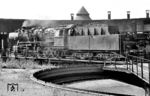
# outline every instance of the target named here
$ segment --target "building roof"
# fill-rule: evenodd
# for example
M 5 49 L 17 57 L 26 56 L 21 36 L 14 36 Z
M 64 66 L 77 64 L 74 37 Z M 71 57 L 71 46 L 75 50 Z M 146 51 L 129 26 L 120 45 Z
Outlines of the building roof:
M 102 20 L 26 20 L 22 23 L 22 27 L 28 27 L 37 26 L 41 27 L 39 26 L 46 27 L 56 27 L 62 25 L 75 24 L 82 25 L 92 23 L 101 24 L 105 24 L 118 26 L 125 25 L 127 26 L 129 24 L 134 24 L 134 22 L 137 23 L 142 22 L 146 20 L 145 18 L 136 18 L 134 19 L 129 19 L 131 20 L 125 19 L 116 19 L 106 20 L 108 19 Z
M 82 8 L 78 11 L 77 15 L 82 14 L 90 15 L 89 14 L 87 10 L 86 10 L 84 6 L 82 6 Z
M 77 12 L 76 16 L 75 20 L 91 20 L 91 17 L 90 19 L 89 14 L 87 10 L 83 7 L 78 11 L 78 14 Z

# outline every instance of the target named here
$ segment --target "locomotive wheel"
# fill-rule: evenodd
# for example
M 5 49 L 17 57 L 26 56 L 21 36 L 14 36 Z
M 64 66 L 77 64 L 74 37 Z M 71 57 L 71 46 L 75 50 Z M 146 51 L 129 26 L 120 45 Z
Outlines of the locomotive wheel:
M 49 51 L 45 53 L 47 58 L 53 58 L 54 56 L 54 55 L 53 51 L 55 50 L 47 50 Z
M 73 57 L 77 59 L 86 60 L 94 58 L 93 57 L 93 53 L 73 53 Z
M 53 56 L 56 58 L 58 58 L 58 54 L 57 50 L 54 50 L 53 52 Z
M 66 52 L 62 50 L 61 52 L 61 56 L 62 58 L 66 58 Z

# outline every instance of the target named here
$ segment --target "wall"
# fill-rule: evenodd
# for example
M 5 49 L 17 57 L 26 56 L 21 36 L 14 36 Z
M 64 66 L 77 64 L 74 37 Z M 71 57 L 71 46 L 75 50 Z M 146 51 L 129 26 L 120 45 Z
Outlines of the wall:
M 72 20 L 74 21 L 68 20 L 28 20 L 24 22 L 24 26 L 38 26 L 51 27 L 55 27 L 60 25 L 75 24 L 81 25 L 88 24 L 105 24 L 109 26 L 114 26 L 118 27 L 114 30 L 118 29 L 119 32 L 124 32 L 139 31 L 143 31 L 144 22 L 146 22 L 150 21 L 150 19 L 140 18 L 136 18 L 138 19 L 120 19 L 104 20 Z

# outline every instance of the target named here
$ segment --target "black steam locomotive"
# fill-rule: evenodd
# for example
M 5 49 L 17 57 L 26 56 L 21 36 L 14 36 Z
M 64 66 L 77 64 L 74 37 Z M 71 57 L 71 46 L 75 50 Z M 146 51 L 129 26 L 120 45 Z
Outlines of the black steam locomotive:
M 147 33 L 139 33 L 129 32 L 123 33 L 121 34 L 117 32 L 112 34 L 111 30 L 108 30 L 108 26 L 106 25 L 75 25 L 71 24 L 73 25 L 66 25 L 60 26 L 53 28 L 39 28 L 35 27 L 27 28 L 23 28 L 19 31 L 18 32 L 18 37 L 17 41 L 18 41 L 16 45 L 17 49 L 17 50 L 12 51 L 17 53 L 17 55 L 26 57 L 47 58 L 68 58 L 89 59 L 94 59 L 98 60 L 105 59 L 117 56 L 118 57 L 122 55 L 115 55 L 118 54 L 126 54 L 139 55 L 144 56 L 144 48 L 146 44 L 145 44 L 149 39 L 149 34 Z

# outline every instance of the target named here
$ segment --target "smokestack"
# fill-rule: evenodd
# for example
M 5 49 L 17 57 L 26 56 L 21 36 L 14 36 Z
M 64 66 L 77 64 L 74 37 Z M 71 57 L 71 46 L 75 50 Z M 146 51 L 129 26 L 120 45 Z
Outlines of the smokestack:
M 149 18 L 149 12 L 150 10 L 146 10 L 146 18 Z
M 127 11 L 127 19 L 130 19 L 130 11 Z
M 111 17 L 111 11 L 108 11 L 108 18 L 110 21 Z
M 74 20 L 74 14 L 73 13 L 69 14 L 71 15 L 71 20 Z

